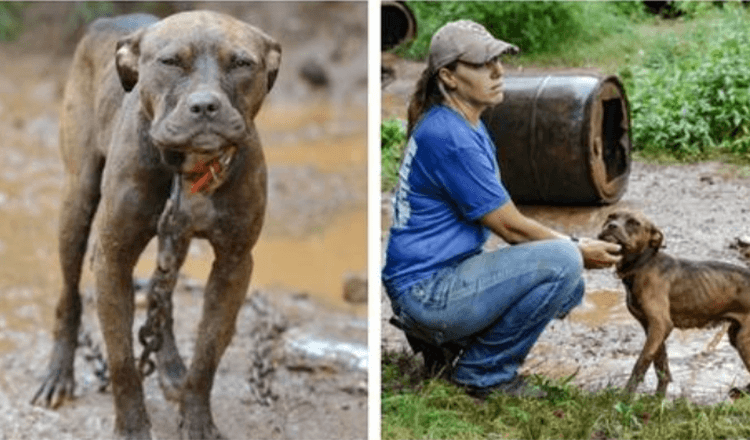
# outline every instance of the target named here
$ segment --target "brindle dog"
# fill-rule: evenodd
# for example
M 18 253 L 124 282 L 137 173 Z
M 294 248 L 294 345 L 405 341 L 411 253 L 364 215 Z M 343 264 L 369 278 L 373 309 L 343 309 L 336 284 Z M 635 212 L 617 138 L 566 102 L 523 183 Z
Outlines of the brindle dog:
M 168 399 L 178 402 L 182 438 L 220 438 L 210 412 L 210 393 L 218 364 L 234 333 L 237 315 L 246 295 L 253 263 L 251 251 L 260 233 L 266 202 L 266 167 L 254 120 L 276 77 L 282 50 L 276 41 L 257 28 L 223 14 L 201 11 L 176 14 L 163 20 L 140 14 L 94 21 L 77 47 L 65 93 L 61 124 L 61 149 L 68 180 L 61 212 L 59 246 L 64 284 L 55 314 L 54 345 L 46 379 L 34 399 L 55 406 L 74 393 L 74 357 L 82 309 L 79 288 L 81 268 L 92 223 L 96 236 L 93 263 L 96 282 L 98 315 L 106 344 L 115 406 L 115 431 L 126 438 L 150 438 L 150 423 L 144 403 L 142 380 L 136 368 L 132 334 L 134 307 L 132 273 L 138 257 L 155 233 L 176 173 L 181 176 L 179 205 L 188 227 L 176 240 L 171 262 L 178 270 L 184 261 L 191 237 L 208 239 L 216 256 L 205 290 L 205 301 L 192 363 L 186 368 L 176 349 L 170 314 L 161 349 L 156 355 L 161 384 Z
M 622 246 L 622 260 L 617 266 L 617 273 L 624 283 L 627 293 L 627 306 L 632 315 L 640 322 L 646 333 L 646 341 L 626 386 L 628 392 L 634 392 L 653 360 L 658 379 L 657 393 L 664 395 L 672 378 L 669 370 L 665 342 L 673 328 L 700 328 L 730 322 L 729 333 L 730 343 L 736 348 L 746 367 L 750 370 L 750 269 L 717 261 L 692 261 L 674 258 L 660 251 L 663 241 L 663 233 L 640 213 L 619 211 L 609 215 L 598 238 L 618 244 Z M 733 389 L 732 394 L 739 393 L 738 389 Z

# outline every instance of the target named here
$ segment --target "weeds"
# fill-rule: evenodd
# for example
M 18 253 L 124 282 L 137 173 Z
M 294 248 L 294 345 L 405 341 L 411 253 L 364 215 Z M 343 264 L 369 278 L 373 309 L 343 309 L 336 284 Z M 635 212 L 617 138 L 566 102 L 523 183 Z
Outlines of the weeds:
M 708 158 L 727 153 L 750 160 L 750 36 L 746 33 L 747 17 L 743 11 L 731 10 L 723 13 L 720 20 L 710 20 L 683 36 L 669 35 L 659 39 L 640 65 L 622 68 L 621 74 L 625 79 L 631 103 L 634 145 L 647 156 L 657 156 L 666 152 L 681 160 L 690 160 Z
M 506 438 L 637 439 L 682 439 L 747 438 L 750 434 L 750 398 L 709 406 L 698 405 L 682 398 L 671 401 L 651 395 L 629 395 L 616 388 L 608 388 L 595 392 L 587 392 L 572 384 L 572 376 L 557 380 L 535 375 L 530 380 L 548 393 L 545 399 L 521 398 L 495 393 L 482 403 L 470 397 L 461 389 L 440 379 L 422 376 L 421 361 L 405 352 L 396 353 L 385 351 L 382 358 L 383 381 L 382 400 L 382 438 L 387 439 L 425 438 L 478 439 Z
M 406 133 L 405 122 L 395 118 L 386 120 L 381 123 L 381 190 L 387 191 L 394 187 L 398 179 L 400 161 L 406 141 Z

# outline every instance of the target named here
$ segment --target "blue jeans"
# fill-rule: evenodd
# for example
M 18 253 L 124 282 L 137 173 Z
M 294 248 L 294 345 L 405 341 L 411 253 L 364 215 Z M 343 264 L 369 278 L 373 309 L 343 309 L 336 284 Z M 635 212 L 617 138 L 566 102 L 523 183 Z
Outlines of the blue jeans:
M 453 372 L 453 380 L 458 383 L 478 387 L 487 387 L 511 380 L 515 377 L 517 370 L 549 321 L 556 317 L 561 318 L 581 302 L 584 291 L 582 256 L 575 243 L 568 240 L 545 240 L 511 246 L 494 251 L 479 254 L 437 272 L 430 277 L 399 291 L 398 287 L 386 285 L 394 312 L 406 325 L 430 334 L 438 345 L 450 341 L 462 344 L 465 348 Z

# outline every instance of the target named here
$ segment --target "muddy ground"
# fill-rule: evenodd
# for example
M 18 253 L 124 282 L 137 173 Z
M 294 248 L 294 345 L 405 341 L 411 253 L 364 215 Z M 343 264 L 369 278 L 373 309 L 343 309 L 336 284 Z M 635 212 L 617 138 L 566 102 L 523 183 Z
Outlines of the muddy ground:
M 230 439 L 354 439 L 367 437 L 367 304 L 346 302 L 342 296 L 344 278 L 366 271 L 366 130 L 367 112 L 366 3 L 233 3 L 211 4 L 180 2 L 159 6 L 161 13 L 189 8 L 219 9 L 260 27 L 279 40 L 284 50 L 279 77 L 257 120 L 269 167 L 269 205 L 262 236 L 254 252 L 256 264 L 247 300 L 238 320 L 237 334 L 220 364 L 211 401 L 217 427 Z M 34 4 L 26 8 L 25 31 L 17 41 L 0 45 L 0 215 L 0 439 L 110 439 L 114 428 L 110 388 L 100 392 L 96 354 L 104 349 L 96 320 L 92 277 L 87 263 L 81 289 L 85 299 L 82 339 L 92 341 L 78 350 L 76 361 L 77 398 L 55 411 L 28 404 L 43 376 L 51 346 L 53 311 L 61 283 L 57 258 L 57 219 L 64 176 L 58 153 L 59 105 L 76 38 L 80 35 L 71 4 Z M 176 329 L 181 354 L 189 361 L 202 303 L 202 291 L 213 257 L 209 244 L 199 241 L 192 246 L 175 293 Z M 163 398 L 153 375 L 144 382 L 155 438 L 177 438 L 177 409 Z M 137 279 L 149 277 L 154 267 L 155 250 L 152 242 L 136 268 Z M 144 292 L 137 293 L 137 329 L 144 318 Z
M 602 207 L 564 207 L 520 206 L 522 212 L 560 231 L 590 237 L 596 236 L 608 213 L 623 207 L 642 211 L 664 231 L 667 252 L 675 256 L 699 260 L 710 259 L 744 265 L 738 252 L 730 247 L 736 237 L 750 234 L 750 207 L 747 203 L 750 192 L 750 169 L 714 162 L 686 165 L 659 165 L 634 161 L 632 165 L 628 189 L 622 199 L 614 205 Z M 529 355 L 522 369 L 522 373 L 537 373 L 559 378 L 578 372 L 573 382 L 586 389 L 597 390 L 609 385 L 623 387 L 646 338 L 640 326 L 631 316 L 624 305 L 624 288 L 611 269 L 585 272 L 586 294 L 582 305 L 575 309 L 566 321 L 552 321 Z M 668 398 L 683 396 L 700 403 L 714 403 L 728 399 L 727 393 L 732 386 L 743 386 L 750 381 L 750 376 L 725 335 L 716 328 L 705 330 L 674 330 L 667 342 L 670 365 L 674 380 L 669 389 Z M 383 60 L 395 75 L 383 90 L 383 117 L 405 117 L 404 105 L 424 64 L 403 61 L 389 55 Z M 388 299 L 382 294 L 382 349 L 400 350 L 406 346 L 405 337 L 387 322 L 392 313 Z M 390 194 L 382 194 L 382 235 L 385 242 L 390 219 Z M 638 391 L 653 393 L 657 384 L 652 368 Z M 504 245 L 496 238 L 487 243 L 487 250 Z

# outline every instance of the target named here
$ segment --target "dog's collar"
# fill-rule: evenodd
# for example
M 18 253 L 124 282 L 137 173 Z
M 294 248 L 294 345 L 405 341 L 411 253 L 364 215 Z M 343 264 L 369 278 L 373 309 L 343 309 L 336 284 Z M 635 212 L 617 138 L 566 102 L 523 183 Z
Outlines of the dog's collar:
M 189 194 L 202 193 L 200 194 L 209 195 L 216 191 L 228 179 L 230 167 L 234 161 L 237 151 L 237 146 L 230 146 L 217 153 L 212 154 L 186 153 L 181 169 L 183 183 Z

